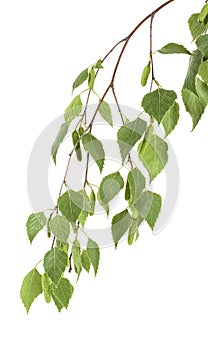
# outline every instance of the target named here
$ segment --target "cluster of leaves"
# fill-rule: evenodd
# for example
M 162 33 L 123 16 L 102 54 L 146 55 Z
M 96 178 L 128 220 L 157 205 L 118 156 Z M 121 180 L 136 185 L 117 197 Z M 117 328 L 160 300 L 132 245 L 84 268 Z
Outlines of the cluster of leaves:
M 96 200 L 104 209 L 109 217 L 111 201 L 124 189 L 126 206 L 124 210 L 113 216 L 111 226 L 112 236 L 116 247 L 123 236 L 127 233 L 128 237 L 128 244 L 132 245 L 139 237 L 139 228 L 142 222 L 146 221 L 149 226 L 153 230 L 161 209 L 162 201 L 161 196 L 147 189 L 145 176 L 141 171 L 131 160 L 131 150 L 136 147 L 139 159 L 147 171 L 151 182 L 164 168 L 168 160 L 168 146 L 166 140 L 157 135 L 154 129 L 154 123 L 162 124 L 166 137 L 172 132 L 178 123 L 179 115 L 179 106 L 176 91 L 163 89 L 152 74 L 152 80 L 157 86 L 156 90 L 148 92 L 142 100 L 142 106 L 144 110 L 150 117 L 149 124 L 139 116 L 133 121 L 126 120 L 117 133 L 117 144 L 119 145 L 122 167 L 129 162 L 131 167 L 125 180 L 119 170 L 104 177 L 95 192 L 93 185 L 86 180 L 82 189 L 75 191 L 64 181 L 66 189 L 64 193 L 60 192 L 56 207 L 52 211 L 49 217 L 46 217 L 45 212 L 35 213 L 30 215 L 26 224 L 28 237 L 31 243 L 39 232 L 45 228 L 49 238 L 53 237 L 52 248 L 44 255 L 43 262 L 44 274 L 40 274 L 36 267 L 26 275 L 23 281 L 20 294 L 25 307 L 28 312 L 35 298 L 43 293 L 47 303 L 53 300 L 59 312 L 62 308 L 67 308 L 74 289 L 70 281 L 65 276 L 66 271 L 74 271 L 78 280 L 83 268 L 89 273 L 91 265 L 96 276 L 99 267 L 100 253 L 98 244 L 87 236 L 86 248 L 80 247 L 79 236 L 80 232 L 86 235 L 84 230 L 86 221 L 89 216 L 93 216 Z M 103 68 L 103 60 L 98 60 L 96 63 L 81 72 L 74 82 L 72 88 L 73 92 L 82 85 L 87 83 L 87 88 L 73 98 L 66 110 L 64 116 L 65 120 L 61 127 L 52 147 L 52 155 L 55 165 L 58 148 L 68 133 L 70 124 L 75 118 L 79 120 L 75 129 L 72 134 L 73 149 L 69 156 L 75 151 L 78 162 L 82 160 L 82 151 L 86 152 L 96 163 L 101 174 L 105 163 L 105 151 L 101 142 L 92 134 L 92 124 L 86 124 L 86 108 L 83 112 L 82 95 L 85 91 L 95 93 L 99 100 L 97 110 L 105 121 L 113 127 L 112 113 L 109 104 L 97 95 L 94 90 L 94 84 L 98 71 Z M 208 5 L 205 5 L 200 13 L 192 15 L 189 20 L 189 25 L 192 36 L 197 48 L 192 53 L 182 45 L 170 43 L 157 51 L 162 54 L 185 54 L 190 56 L 189 65 L 182 91 L 182 98 L 187 111 L 191 115 L 193 122 L 193 128 L 197 125 L 208 103 L 208 35 L 204 34 L 208 26 Z M 142 74 L 141 85 L 146 86 L 152 69 L 152 56 Z

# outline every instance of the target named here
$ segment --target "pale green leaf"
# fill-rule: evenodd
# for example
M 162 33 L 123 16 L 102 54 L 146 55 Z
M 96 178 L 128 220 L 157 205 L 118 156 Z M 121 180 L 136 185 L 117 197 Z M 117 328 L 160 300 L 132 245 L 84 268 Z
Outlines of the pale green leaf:
M 189 65 L 186 77 L 184 82 L 183 89 L 186 89 L 191 91 L 196 94 L 196 89 L 195 82 L 196 76 L 198 72 L 202 59 L 202 54 L 200 50 L 197 50 L 193 52 L 190 58 Z
M 44 267 L 45 271 L 50 279 L 55 283 L 53 284 L 57 284 L 63 273 L 64 272 L 67 265 L 68 256 L 67 255 L 65 252 L 57 248 L 54 248 L 47 252 L 44 258 Z
M 82 141 L 84 148 L 96 162 L 100 170 L 101 173 L 104 165 L 105 155 L 105 154 L 102 143 L 90 133 L 88 133 L 84 135 L 83 134 Z
M 31 306 L 36 297 L 43 292 L 42 291 L 41 276 L 37 269 L 35 268 L 26 275 L 22 283 L 20 294 L 21 299 L 26 309 L 27 313 L 28 313 Z
M 53 296 L 54 294 L 55 298 L 58 302 L 59 308 L 62 304 L 63 307 L 67 308 L 69 304 L 69 302 L 73 294 L 74 288 L 67 278 L 61 278 L 57 286 L 53 285 L 52 288 Z
M 127 231 L 131 225 L 132 221 L 132 219 L 127 209 L 115 215 L 112 220 L 112 234 L 115 245 L 115 249 L 117 246 L 119 241 L 122 237 Z
M 46 216 L 45 218 L 44 212 L 38 212 L 40 213 L 35 213 L 30 215 L 28 219 L 26 224 L 27 232 L 28 237 L 31 243 L 35 237 L 43 228 L 46 225 L 47 221 Z
M 75 191 L 66 191 L 58 200 L 58 205 L 59 209 L 64 216 L 66 217 L 69 222 L 74 223 L 75 223 L 79 216 L 82 209 L 82 206 L 81 208 L 77 206 L 71 198 L 71 193 Z M 74 200 L 74 195 L 73 198 Z
M 175 102 L 173 106 L 168 110 L 162 120 L 162 124 L 164 128 L 166 137 L 173 131 L 177 124 L 179 119 L 179 105 Z
M 75 80 L 72 87 L 73 89 L 74 92 L 74 88 L 75 89 L 86 81 L 88 77 L 88 69 L 86 69 L 82 71 Z
M 208 103 L 208 88 L 207 84 L 204 83 L 204 82 L 197 78 L 196 81 L 196 87 L 197 93 L 200 99 L 201 100 L 203 101 L 206 106 Z
M 198 36 L 199 36 L 204 33 L 208 26 L 208 25 L 203 23 L 199 23 L 198 19 L 199 13 L 195 13 L 190 17 L 188 23 L 189 23 L 189 27 L 194 41 Z
M 182 92 L 182 96 L 183 100 L 186 110 L 191 116 L 192 118 L 193 127 L 192 131 L 195 128 L 204 112 L 205 108 L 205 104 L 204 101 L 203 101 L 191 91 L 187 90 L 188 89 L 183 89 Z
M 65 121 L 68 121 L 70 123 L 72 120 L 80 115 L 82 110 L 82 102 L 80 96 L 81 95 L 79 95 L 75 97 L 65 111 L 64 115 L 65 119 Z
M 63 242 L 66 243 L 68 242 L 68 238 L 70 233 L 70 225 L 68 221 L 65 217 L 58 215 L 56 215 L 49 223 L 51 231 L 58 240 Z
M 190 52 L 182 45 L 175 43 L 170 43 L 166 45 L 159 50 L 157 51 L 160 52 L 162 54 L 186 54 L 190 55 Z
M 88 86 L 90 90 L 93 90 L 94 86 L 95 76 L 95 72 L 94 67 L 92 67 L 89 72 L 88 82 Z
M 88 272 L 90 271 L 90 266 L 91 264 L 89 256 L 87 250 L 83 250 L 82 252 L 81 259 L 82 265 L 84 269 Z
M 139 215 L 138 214 L 137 218 L 134 219 L 133 218 L 132 223 L 129 229 L 128 236 L 128 244 L 131 245 L 138 239 L 139 235 L 139 233 L 138 228 L 144 219 Z
M 54 142 L 51 148 L 51 154 L 55 164 L 56 164 L 56 159 L 57 153 L 61 143 L 62 143 L 64 139 L 68 132 L 69 126 L 69 122 L 66 122 L 62 124 Z
M 43 292 L 46 303 L 50 303 L 51 301 L 51 282 L 49 278 L 46 273 L 44 274 L 43 274 L 41 279 L 42 287 Z
M 145 95 L 142 101 L 142 108 L 143 106 L 145 112 L 149 114 L 152 117 L 157 120 L 158 124 L 160 124 L 164 116 L 174 103 L 177 97 L 176 93 L 175 92 L 171 90 L 167 90 L 160 88 L 158 88 L 158 89 Z
M 207 85 L 208 83 L 208 60 L 206 61 L 204 61 L 200 64 L 198 74 L 199 72 L 199 74 Z
M 206 24 L 206 20 L 208 16 L 208 4 L 205 4 L 202 9 L 198 16 L 198 19 L 199 23 L 203 23 Z
M 150 64 L 151 66 L 150 62 L 150 60 L 147 65 L 144 67 L 141 78 L 141 84 L 142 86 L 146 86 L 150 73 L 151 69 Z
M 101 182 L 98 192 L 98 197 L 101 204 L 102 205 L 108 204 L 119 192 L 124 186 L 124 182 L 119 172 L 115 172 L 104 177 L 102 181 Z
M 85 224 L 89 214 L 87 211 L 84 210 L 83 209 L 79 215 L 78 220 L 81 224 L 84 229 Z
M 112 126 L 113 126 L 112 113 L 110 107 L 108 103 L 104 101 L 102 101 L 99 109 L 99 112 L 102 118 L 108 123 Z
M 95 276 L 97 273 L 99 264 L 100 256 L 100 252 L 98 244 L 89 238 L 88 240 L 87 247 L 87 251 L 89 258 L 94 270 Z
M 197 40 L 196 41 L 197 46 L 202 53 L 205 58 L 207 58 L 208 56 L 208 34 L 204 35 L 199 36 Z
M 143 175 L 138 168 L 133 168 L 135 169 L 130 170 L 128 174 L 127 180 L 129 188 L 129 201 L 130 205 L 134 205 L 138 200 L 141 194 L 145 187 L 145 179 Z
M 136 204 L 136 207 L 139 212 L 139 215 L 144 219 L 145 219 L 151 228 L 153 230 L 158 217 L 161 210 L 162 202 L 161 196 L 157 194 L 149 191 L 144 191 L 139 200 Z
M 54 296 L 52 292 L 52 298 L 59 312 L 63 309 L 63 306 L 55 296 L 55 294 Z
M 78 276 L 78 278 L 82 270 L 81 255 L 80 248 L 80 244 L 78 240 L 76 240 L 73 242 L 72 251 L 72 257 L 73 259 L 75 272 L 76 272 Z
M 146 129 L 146 122 L 139 118 L 138 118 L 132 122 L 128 123 L 124 125 L 118 130 L 117 137 L 117 141 L 119 145 L 122 161 L 123 162 L 125 161 L 126 157 L 139 139 L 140 139 Z
M 74 130 L 72 134 L 72 141 L 75 148 L 75 150 L 78 161 L 81 161 L 82 160 L 82 156 L 80 144 L 79 137 L 80 137 L 77 131 L 78 130 Z

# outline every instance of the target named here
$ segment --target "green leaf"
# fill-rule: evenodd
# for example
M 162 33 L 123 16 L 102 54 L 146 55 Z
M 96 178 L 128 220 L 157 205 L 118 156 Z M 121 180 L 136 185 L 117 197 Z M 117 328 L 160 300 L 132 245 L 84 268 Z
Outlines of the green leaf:
M 117 141 L 119 145 L 122 161 L 123 162 L 125 161 L 126 157 L 139 139 L 140 139 L 146 129 L 146 122 L 139 118 L 138 118 L 132 122 L 126 124 L 119 129 L 117 135 Z
M 28 237 L 31 243 L 35 237 L 43 228 L 46 225 L 47 221 L 46 216 L 45 218 L 44 212 L 38 212 L 40 213 L 35 213 L 30 215 L 28 219 L 26 224 L 27 232 Z
M 58 200 L 58 205 L 59 209 L 69 222 L 74 223 L 75 223 L 79 216 L 82 208 L 78 207 L 71 198 L 71 194 L 75 191 L 66 191 Z M 73 196 L 73 199 L 74 199 L 75 196 Z
M 198 72 L 198 70 L 202 60 L 202 54 L 200 50 L 197 50 L 193 52 L 190 58 L 189 65 L 186 77 L 184 82 L 183 89 L 186 89 L 191 91 L 196 94 L 196 90 L 195 83 L 196 76 Z
M 50 219 L 50 223 L 49 223 L 51 231 L 58 240 L 63 242 L 67 244 L 68 240 L 70 232 L 70 225 L 68 221 L 65 217 L 58 215 L 56 215 L 51 221 Z
M 130 198 L 130 187 L 128 182 L 127 180 L 125 191 L 125 200 L 127 200 L 127 202 Z
M 196 81 L 196 87 L 197 93 L 201 101 L 203 101 L 206 106 L 208 103 L 208 88 L 207 84 L 204 83 L 204 82 L 197 78 Z
M 197 46 L 202 53 L 205 58 L 207 58 L 208 56 L 208 34 L 204 35 L 199 36 L 197 40 L 196 41 Z
M 186 54 L 190 55 L 190 52 L 182 45 L 180 45 L 176 43 L 170 43 L 166 45 L 159 50 L 157 51 L 160 52 L 162 54 Z
M 53 284 L 58 284 L 59 281 L 67 265 L 68 256 L 67 255 L 65 252 L 57 248 L 54 248 L 47 252 L 44 258 L 44 267 L 45 271 L 50 279 L 55 283 Z
M 82 102 L 80 96 L 81 95 L 79 95 L 75 97 L 65 111 L 64 115 L 65 119 L 66 122 L 67 120 L 70 124 L 72 120 L 80 115 L 82 110 Z
M 127 181 L 129 186 L 130 194 L 129 201 L 130 205 L 134 205 L 138 200 L 141 194 L 145 187 L 145 179 L 144 177 L 138 168 L 135 168 L 129 171 Z
M 139 157 L 142 162 L 144 166 L 147 170 L 150 176 L 150 181 L 154 181 L 153 180 L 164 168 L 167 163 L 168 159 L 168 146 L 166 142 L 158 136 L 152 133 L 151 138 L 150 136 L 148 140 L 146 140 L 139 144 L 138 149 L 138 151 Z
M 85 224 L 89 214 L 87 211 L 83 210 L 82 210 L 78 218 L 78 219 L 84 229 Z
M 119 241 L 129 228 L 132 222 L 132 219 L 127 209 L 115 215 L 112 220 L 112 234 L 115 245 L 115 247 L 116 249 Z
M 139 213 L 143 219 L 145 219 L 151 228 L 153 230 L 158 217 L 161 210 L 162 202 L 161 196 L 157 194 L 149 191 L 145 191 L 141 196 L 141 197 L 137 203 L 136 202 L 136 207 L 139 212 Z
M 198 16 L 198 21 L 199 23 L 203 23 L 206 24 L 206 20 L 208 15 L 208 4 L 205 4 L 202 9 Z
M 58 304 L 60 308 L 60 305 L 66 308 L 66 310 L 69 304 L 69 301 L 71 298 L 73 294 L 74 288 L 67 278 L 61 278 L 58 284 L 58 286 L 53 285 L 52 288 L 53 296 L 54 294 L 55 298 L 58 302 Z
M 98 197 L 101 204 L 102 205 L 108 204 L 120 191 L 124 186 L 124 182 L 119 172 L 115 172 L 104 177 L 102 181 L 101 182 L 98 192 Z
M 99 112 L 102 118 L 113 127 L 113 123 L 111 110 L 109 104 L 107 102 L 103 101 L 102 102 L 100 106 L 99 111 Z
M 90 266 L 91 264 L 89 256 L 87 250 L 83 250 L 82 253 L 81 258 L 81 262 L 84 269 L 89 273 L 90 269 Z
M 84 135 L 83 134 L 82 141 L 84 148 L 96 162 L 100 170 L 101 173 L 104 165 L 105 155 L 105 154 L 102 143 L 90 133 L 88 133 Z
M 138 216 L 136 219 L 133 219 L 132 223 L 129 229 L 128 236 L 128 244 L 131 245 L 138 239 L 139 235 L 139 233 L 138 228 L 144 219 L 139 215 Z
M 142 86 L 146 86 L 150 73 L 151 69 L 150 64 L 151 66 L 150 60 L 147 65 L 147 66 L 144 67 L 141 78 L 141 84 Z
M 93 66 L 89 72 L 88 85 L 88 86 L 90 90 L 93 90 L 94 86 L 95 76 L 95 71 Z
M 168 110 L 162 120 L 162 124 L 164 128 L 166 137 L 173 131 L 177 124 L 179 119 L 179 105 L 175 102 L 173 106 Z
M 61 143 L 62 143 L 64 139 L 68 132 L 69 126 L 69 122 L 66 122 L 62 124 L 54 142 L 51 148 L 51 154 L 55 164 L 56 164 L 56 159 L 57 153 Z
M 76 240 L 73 242 L 72 251 L 72 257 L 73 259 L 75 272 L 77 273 L 78 277 L 78 279 L 82 270 L 81 255 L 80 248 L 80 244 L 78 240 Z
M 142 101 L 142 108 L 143 106 L 145 112 L 149 114 L 152 117 L 157 120 L 158 124 L 160 124 L 164 116 L 174 103 L 177 97 L 176 93 L 174 91 L 170 90 L 166 90 L 159 88 L 158 89 L 145 95 Z
M 72 139 L 74 147 L 75 145 L 75 150 L 78 161 L 81 161 L 82 159 L 82 155 L 80 145 L 79 139 L 79 135 L 77 131 L 75 129 L 72 134 Z
M 37 296 L 42 293 L 41 275 L 40 274 L 35 267 L 34 269 L 27 274 L 24 279 L 22 283 L 20 294 L 20 296 L 25 307 L 27 312 L 28 313 L 31 306 Z
M 95 276 L 96 276 L 98 269 L 100 257 L 100 252 L 98 244 L 89 238 L 88 240 L 87 247 L 87 251 L 89 258 L 94 270 Z
M 93 211 L 93 205 L 94 205 L 88 196 L 85 189 L 83 189 L 77 192 L 72 190 L 69 191 L 70 194 L 70 198 L 74 205 L 81 209 L 87 211 L 88 213 L 92 213 Z
M 91 189 L 90 195 L 89 197 L 91 205 L 91 209 L 93 210 L 89 213 L 92 217 L 94 215 L 95 205 L 96 197 L 94 192 L 92 188 Z
M 52 298 L 59 312 L 63 309 L 63 306 L 56 297 L 52 294 Z
M 188 23 L 189 23 L 189 27 L 194 41 L 198 36 L 199 36 L 204 33 L 208 26 L 208 25 L 203 23 L 199 23 L 198 19 L 199 13 L 195 13 L 197 14 L 194 14 L 190 17 Z
M 41 280 L 42 288 L 44 295 L 44 296 L 46 303 L 50 303 L 51 301 L 51 282 L 49 278 L 46 273 L 44 275 L 43 273 Z
M 183 89 L 182 92 L 182 96 L 185 107 L 187 112 L 191 115 L 192 119 L 193 126 L 192 130 L 195 128 L 204 112 L 205 108 L 205 104 L 204 101 L 203 101 L 191 91 L 187 90 L 188 89 Z
M 95 67 L 95 68 L 100 69 L 104 68 L 102 64 L 102 60 L 100 59 L 96 62 Z
M 75 89 L 86 81 L 88 77 L 88 68 L 84 70 L 78 75 L 78 76 L 74 82 L 72 87 L 73 89 L 74 92 L 74 88 Z
M 199 74 L 207 85 L 208 83 L 208 61 L 204 61 L 200 64 L 199 69 L 198 74 L 199 72 Z

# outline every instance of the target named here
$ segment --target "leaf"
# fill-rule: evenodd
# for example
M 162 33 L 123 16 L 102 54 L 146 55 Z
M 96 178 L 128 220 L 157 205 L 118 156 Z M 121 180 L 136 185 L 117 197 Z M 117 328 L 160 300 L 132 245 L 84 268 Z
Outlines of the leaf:
M 125 191 L 125 200 L 127 200 L 127 202 L 130 198 L 130 187 L 128 182 L 127 180 Z
M 164 128 L 165 132 L 165 136 L 167 137 L 175 128 L 178 122 L 179 118 L 179 105 L 175 102 L 173 106 L 168 110 L 162 120 L 162 124 Z
M 44 212 L 38 212 L 40 213 L 35 213 L 30 215 L 27 221 L 26 225 L 28 238 L 29 238 L 31 244 L 37 233 L 39 233 L 41 231 L 46 224 L 47 222 L 47 220 L 44 214 Z
M 142 86 L 146 86 L 150 73 L 151 70 L 150 65 L 150 63 L 151 65 L 150 60 L 147 65 L 147 66 L 144 67 L 141 78 L 141 84 Z
M 63 306 L 56 297 L 52 294 L 52 298 L 59 312 L 62 310 Z
M 70 124 L 72 120 L 80 115 L 82 110 L 82 102 L 80 96 L 81 95 L 79 95 L 75 97 L 65 111 L 64 115 L 65 119 L 66 122 L 67 120 Z
M 204 35 L 199 36 L 197 40 L 196 39 L 196 44 L 199 49 L 202 53 L 205 58 L 207 58 L 208 56 L 208 34 Z
M 78 219 L 82 226 L 84 228 L 87 218 L 89 214 L 87 211 L 83 210 L 82 210 L 78 218 Z
M 88 86 L 90 90 L 93 90 L 94 86 L 95 76 L 95 71 L 93 66 L 89 72 L 88 85 Z
M 87 250 L 83 250 L 82 253 L 81 258 L 81 262 L 84 269 L 89 273 L 90 269 L 90 266 L 91 264 L 89 256 Z
M 112 234 L 115 245 L 115 247 L 116 249 L 119 241 L 129 228 L 132 222 L 132 219 L 127 209 L 115 215 L 112 220 Z
M 140 216 L 139 216 L 135 219 L 133 219 L 132 223 L 129 229 L 128 236 L 128 245 L 132 245 L 134 242 L 135 241 L 138 239 L 139 235 L 138 227 L 139 227 L 143 220 L 144 219 Z
M 58 215 L 56 215 L 51 221 L 50 219 L 50 223 L 49 223 L 51 231 L 58 240 L 63 242 L 67 244 L 68 240 L 70 232 L 70 225 L 68 221 L 65 217 Z
M 162 200 L 160 196 L 160 195 L 157 194 L 149 191 L 145 191 L 141 196 L 141 197 L 137 203 L 136 202 L 136 207 L 139 212 L 139 213 L 143 219 L 145 219 L 151 228 L 153 230 L 158 217 L 161 209 L 162 204 Z
M 198 72 L 198 70 L 202 60 L 202 54 L 200 50 L 197 50 L 193 52 L 190 58 L 189 65 L 186 77 L 184 82 L 183 89 L 186 89 L 191 91 L 196 94 L 196 90 L 195 83 L 196 76 Z
M 182 45 L 180 45 L 176 43 L 170 43 L 166 45 L 159 50 L 157 51 L 160 52 L 162 54 L 186 54 L 190 55 L 190 52 Z
M 78 277 L 78 279 L 82 270 L 81 256 L 80 249 L 80 244 L 78 240 L 75 240 L 73 243 L 72 250 L 72 254 L 74 265 L 75 272 L 77 273 Z
M 96 276 L 98 269 L 100 257 L 100 252 L 98 244 L 89 238 L 88 239 L 87 248 L 87 252 L 91 263 L 93 267 L 95 275 Z
M 200 64 L 199 69 L 198 74 L 199 72 L 199 74 L 207 85 L 208 83 L 208 61 L 204 61 Z
M 130 194 L 129 201 L 130 205 L 134 205 L 138 200 L 141 194 L 145 187 L 145 179 L 144 177 L 138 168 L 133 168 L 135 169 L 130 170 L 128 174 L 127 180 L 129 187 Z
M 149 114 L 152 117 L 157 120 L 158 124 L 160 124 L 164 116 L 174 103 L 177 97 L 176 93 L 174 91 L 170 90 L 166 90 L 159 88 L 158 89 L 145 95 L 142 101 L 142 108 L 143 106 L 145 112 Z
M 103 101 L 102 100 L 99 110 L 99 112 L 102 118 L 113 127 L 113 123 L 111 110 L 109 104 L 107 102 Z
M 105 154 L 102 143 L 90 133 L 88 133 L 84 135 L 83 134 L 82 141 L 84 148 L 96 162 L 100 170 L 101 173 L 104 165 L 105 155 Z
M 90 196 L 89 197 L 91 205 L 91 207 L 92 211 L 89 213 L 92 217 L 93 214 L 94 216 L 95 204 L 96 199 L 95 194 L 92 188 L 91 189 Z
M 201 23 L 199 23 L 198 19 L 199 13 L 195 13 L 190 17 L 188 21 L 190 30 L 194 41 L 198 36 L 199 36 L 204 33 L 207 28 L 207 24 Z
M 20 296 L 25 307 L 27 312 L 28 313 L 32 304 L 37 296 L 42 293 L 41 275 L 40 274 L 35 267 L 34 269 L 27 274 L 24 279 L 22 283 L 20 294 Z
M 56 158 L 58 150 L 60 145 L 63 141 L 68 132 L 69 126 L 69 122 L 66 122 L 62 124 L 54 142 L 51 148 L 51 154 L 55 164 L 56 164 Z
M 119 192 L 124 186 L 124 182 L 119 172 L 115 172 L 104 177 L 102 181 L 101 182 L 98 192 L 98 197 L 101 204 L 108 204 Z
M 80 145 L 79 139 L 79 135 L 77 131 L 75 129 L 72 134 L 72 141 L 75 148 L 75 150 L 78 161 L 81 161 L 82 159 L 82 155 Z
M 125 161 L 126 157 L 129 153 L 138 140 L 140 139 L 144 132 L 146 128 L 146 122 L 139 118 L 138 118 L 132 122 L 126 124 L 119 129 L 117 135 L 117 141 L 119 145 L 122 161 L 123 162 Z
M 205 105 L 203 101 L 191 91 L 187 90 L 188 89 L 183 89 L 182 92 L 182 96 L 185 107 L 187 112 L 191 115 L 192 119 L 193 126 L 192 130 L 195 128 L 204 112 L 205 108 Z
M 75 205 L 74 201 L 71 199 L 71 195 L 73 191 L 66 191 L 58 200 L 58 205 L 59 209 L 69 222 L 74 223 L 75 223 L 79 216 L 82 209 Z
M 44 295 L 44 296 L 46 303 L 50 303 L 51 301 L 51 283 L 49 278 L 46 273 L 44 275 L 43 273 L 41 280 L 42 288 Z
M 199 23 L 203 23 L 206 24 L 206 20 L 208 15 L 208 4 L 205 4 L 202 9 L 198 16 L 198 18 L 197 18 Z
M 72 87 L 73 89 L 74 92 L 74 88 L 75 89 L 86 81 L 88 77 L 88 69 L 86 69 L 82 71 L 75 80 Z
M 54 248 L 47 252 L 44 258 L 44 267 L 45 271 L 50 279 L 55 283 L 53 284 L 57 284 L 63 273 L 67 265 L 67 261 L 68 259 L 67 254 L 63 251 L 57 248 Z
M 203 101 L 206 106 L 208 103 L 208 88 L 207 84 L 204 83 L 204 82 L 197 78 L 196 81 L 196 87 L 197 93 L 201 101 Z
M 100 69 L 104 68 L 102 64 L 102 60 L 100 59 L 96 62 L 95 67 L 95 68 Z
M 69 305 L 69 301 L 71 298 L 73 294 L 74 288 L 67 278 L 61 278 L 58 284 L 58 286 L 53 285 L 52 288 L 53 296 L 54 294 L 55 298 L 58 302 L 59 307 L 61 305 L 67 309 L 68 305 Z

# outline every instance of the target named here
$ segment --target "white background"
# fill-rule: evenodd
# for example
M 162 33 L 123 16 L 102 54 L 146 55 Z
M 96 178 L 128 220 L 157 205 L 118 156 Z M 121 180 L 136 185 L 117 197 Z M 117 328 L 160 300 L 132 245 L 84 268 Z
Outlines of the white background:
M 77 73 L 106 53 L 111 46 L 129 32 L 144 16 L 161 4 L 160 0 L 118 2 L 110 0 L 100 2 L 93 0 L 72 2 L 47 0 L 25 1 L 1 1 L 0 12 L 1 53 L 0 57 L 1 143 L 1 242 L 0 247 L 1 285 L 0 289 L 1 347 L 5 349 L 19 348 L 24 349 L 50 348 L 97 349 L 137 349 L 148 350 L 197 349 L 204 350 L 208 348 L 208 284 L 207 181 L 208 118 L 206 112 L 196 130 L 191 134 L 191 119 L 182 108 L 179 125 L 170 139 L 178 158 L 181 180 L 180 196 L 176 210 L 170 222 L 160 234 L 155 237 L 147 228 L 133 247 L 128 247 L 126 243 L 121 244 L 115 253 L 114 248 L 102 250 L 99 273 L 96 279 L 84 273 L 77 286 L 68 310 L 58 314 L 53 305 L 46 305 L 41 297 L 35 301 L 28 317 L 19 298 L 19 291 L 23 277 L 42 256 L 45 250 L 38 238 L 32 247 L 26 237 L 25 222 L 31 210 L 26 187 L 27 164 L 31 149 L 37 137 L 50 121 L 62 114 L 71 98 L 71 85 Z M 142 95 L 148 91 L 139 87 L 140 73 L 148 58 L 148 24 L 132 40 L 121 65 L 116 83 L 121 103 L 139 108 Z M 192 49 L 191 38 L 185 21 L 194 12 L 198 12 L 205 1 L 176 1 L 155 17 L 154 50 L 171 41 L 182 43 Z M 188 57 L 162 57 L 158 55 L 156 59 L 156 77 L 165 88 L 178 89 L 179 97 Z M 113 62 L 114 55 L 108 65 Z

